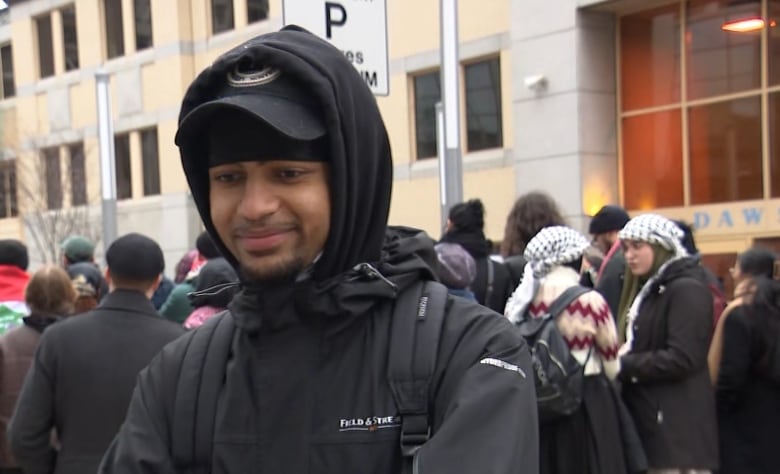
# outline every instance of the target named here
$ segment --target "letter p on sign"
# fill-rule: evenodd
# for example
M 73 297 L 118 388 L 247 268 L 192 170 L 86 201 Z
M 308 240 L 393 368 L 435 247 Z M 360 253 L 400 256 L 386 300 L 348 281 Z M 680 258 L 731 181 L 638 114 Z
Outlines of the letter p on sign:
M 328 41 L 350 58 L 361 58 L 359 62 L 350 60 L 371 91 L 376 95 L 389 95 L 389 82 L 387 36 L 386 0 L 282 0 L 284 25 L 297 25 Z
M 326 39 L 331 40 L 332 36 L 332 26 L 343 26 L 347 20 L 347 12 L 343 5 L 335 2 L 325 2 L 326 30 Z M 338 18 L 334 17 L 334 12 L 337 12 Z

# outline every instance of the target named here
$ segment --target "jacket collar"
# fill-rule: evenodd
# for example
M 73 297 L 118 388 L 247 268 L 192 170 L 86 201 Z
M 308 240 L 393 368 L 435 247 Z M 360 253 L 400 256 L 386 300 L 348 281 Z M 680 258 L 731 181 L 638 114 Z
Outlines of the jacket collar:
M 96 309 L 138 313 L 144 315 L 156 317 L 160 317 L 158 312 L 155 309 L 151 301 L 141 291 L 122 289 L 115 289 L 104 298 Z

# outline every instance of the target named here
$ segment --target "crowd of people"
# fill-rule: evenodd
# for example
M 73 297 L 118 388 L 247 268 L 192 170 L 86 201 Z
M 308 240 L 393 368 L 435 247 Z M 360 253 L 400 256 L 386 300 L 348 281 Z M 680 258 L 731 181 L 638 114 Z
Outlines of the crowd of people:
M 222 55 L 195 79 L 184 98 L 176 138 L 188 183 L 205 228 L 168 277 L 160 244 L 136 232 L 105 243 L 105 269 L 95 261 L 95 243 L 79 235 L 62 242 L 62 262 L 30 272 L 26 246 L 18 240 L 0 240 L 0 473 L 61 473 L 288 472 L 630 474 L 778 473 L 780 462 L 771 449 L 780 429 L 780 293 L 775 253 L 755 246 L 738 255 L 732 273 L 736 294 L 724 296 L 722 285 L 702 263 L 690 227 L 657 214 L 630 215 L 617 205 L 604 206 L 589 222 L 588 237 L 568 224 L 552 195 L 539 191 L 519 196 L 507 217 L 503 239 L 498 247 L 485 236 L 485 206 L 476 198 L 453 206 L 439 241 L 413 228 L 388 226 L 393 163 L 387 134 L 371 92 L 340 51 L 305 31 L 290 27 L 258 37 Z

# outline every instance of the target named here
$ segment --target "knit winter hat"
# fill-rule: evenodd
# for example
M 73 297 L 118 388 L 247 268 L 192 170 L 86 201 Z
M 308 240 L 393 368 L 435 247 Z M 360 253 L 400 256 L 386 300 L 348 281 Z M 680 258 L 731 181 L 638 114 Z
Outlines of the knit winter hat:
M 644 214 L 631 219 L 618 234 L 619 239 L 624 240 L 636 240 L 656 244 L 674 253 L 676 257 L 689 255 L 681 242 L 684 235 L 683 231 L 672 221 L 662 216 L 655 214 Z
M 600 234 L 612 231 L 618 231 L 623 228 L 630 219 L 629 215 L 622 207 L 613 205 L 604 205 L 592 218 L 589 227 L 589 234 Z
M 476 264 L 474 259 L 460 244 L 443 242 L 435 245 L 435 249 L 439 264 L 438 272 L 437 273 L 442 283 L 449 288 L 461 289 L 469 287 L 473 281 L 476 275 Z

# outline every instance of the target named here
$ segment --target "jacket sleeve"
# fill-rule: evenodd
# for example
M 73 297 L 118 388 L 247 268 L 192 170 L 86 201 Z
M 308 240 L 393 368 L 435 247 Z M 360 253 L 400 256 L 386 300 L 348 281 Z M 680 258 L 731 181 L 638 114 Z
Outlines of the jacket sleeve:
M 528 349 L 522 337 L 506 319 L 496 315 L 489 315 L 474 321 L 467 327 L 452 328 L 445 324 L 447 334 L 443 335 L 440 357 L 447 353 L 453 355 L 446 359 L 445 373 L 435 395 L 434 433 L 430 440 L 420 448 L 415 458 L 416 472 L 423 474 L 479 473 L 483 474 L 538 473 L 538 428 L 535 392 Z M 450 314 L 448 320 L 459 320 L 460 314 Z M 447 343 L 456 339 L 457 343 L 453 345 Z
M 104 456 L 98 472 L 102 474 L 114 473 L 119 474 L 168 474 L 177 472 L 174 466 L 169 443 L 171 438 L 167 422 L 170 418 L 166 409 L 170 405 L 163 395 L 175 393 L 176 375 L 179 367 L 173 367 L 175 360 L 175 343 L 168 346 L 139 374 L 125 421 Z
M 8 438 L 14 457 L 25 473 L 32 474 L 53 472 L 56 460 L 56 452 L 51 445 L 51 434 L 54 423 L 54 398 L 53 371 L 52 353 L 49 347 L 51 340 L 46 338 L 44 334 L 34 356 L 33 362 L 27 374 L 8 428 Z
M 738 404 L 749 375 L 749 371 L 751 360 L 751 337 L 750 330 L 741 315 L 738 309 L 726 319 L 723 329 L 723 345 L 717 384 L 717 396 L 718 408 L 726 410 L 733 405 Z
M 712 297 L 710 291 L 702 285 L 695 282 L 671 285 L 667 289 L 669 304 L 658 306 L 666 309 L 667 313 L 654 316 L 665 319 L 664 346 L 660 349 L 638 352 L 630 352 L 621 358 L 621 370 L 619 376 L 622 381 L 632 383 L 659 382 L 678 381 L 706 366 L 710 339 L 712 331 Z

